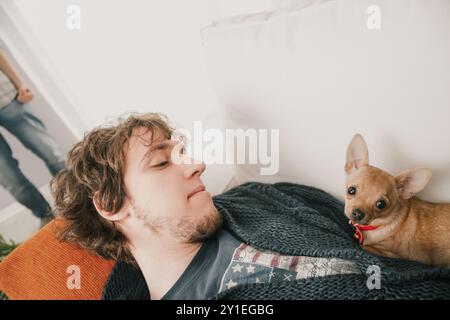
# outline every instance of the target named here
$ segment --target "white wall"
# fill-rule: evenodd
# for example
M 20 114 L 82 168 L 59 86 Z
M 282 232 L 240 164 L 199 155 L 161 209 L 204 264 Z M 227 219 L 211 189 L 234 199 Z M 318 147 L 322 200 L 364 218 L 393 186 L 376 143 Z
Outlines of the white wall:
M 106 118 L 117 116 L 127 111 L 158 111 L 166 113 L 172 120 L 183 125 L 188 125 L 193 120 L 201 119 L 217 105 L 215 96 L 210 87 L 206 74 L 201 43 L 200 28 L 209 24 L 211 19 L 221 16 L 251 10 L 265 9 L 270 1 L 226 1 L 194 0 L 190 1 L 170 0 L 147 1 L 141 0 L 71 0 L 15 0 L 16 4 L 30 25 L 56 67 L 80 102 L 79 109 L 84 119 L 90 126 L 103 123 Z M 81 8 L 81 30 L 70 30 L 66 27 L 67 7 L 74 4 Z

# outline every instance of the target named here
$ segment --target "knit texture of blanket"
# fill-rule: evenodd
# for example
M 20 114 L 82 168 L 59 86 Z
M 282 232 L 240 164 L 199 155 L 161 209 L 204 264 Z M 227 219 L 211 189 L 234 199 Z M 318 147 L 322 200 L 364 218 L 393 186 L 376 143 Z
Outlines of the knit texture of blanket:
M 365 252 L 353 238 L 353 230 L 344 214 L 344 207 L 342 203 L 323 191 L 311 187 L 288 183 L 265 184 L 252 182 L 241 185 L 213 198 L 214 203 L 224 219 L 224 227 L 235 235 L 240 240 L 261 250 L 271 250 L 286 255 L 341 258 L 353 261 L 360 268 L 361 274 L 347 274 L 301 279 L 281 284 L 272 284 L 268 283 L 240 285 L 211 298 L 216 299 L 450 299 L 450 269 L 440 269 L 415 262 L 382 257 Z M 140 270 L 118 262 L 104 288 L 103 299 L 145 299 L 149 297 L 147 288 Z M 373 272 L 371 266 L 376 266 L 380 273 L 379 289 L 367 285 Z

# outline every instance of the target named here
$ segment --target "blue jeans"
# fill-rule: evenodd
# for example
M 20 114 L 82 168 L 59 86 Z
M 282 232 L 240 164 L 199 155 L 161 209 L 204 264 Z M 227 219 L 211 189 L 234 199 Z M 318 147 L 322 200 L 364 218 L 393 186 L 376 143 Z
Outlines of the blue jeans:
M 47 132 L 45 126 L 40 119 L 33 115 L 29 108 L 28 104 L 24 105 L 14 100 L 6 106 L 0 109 L 0 125 L 2 126 L 21 141 L 23 145 L 44 161 L 51 174 L 55 176 L 59 171 L 65 167 L 65 163 L 63 155 L 58 146 L 51 136 Z M 45 218 L 51 215 L 51 210 L 49 205 L 45 199 L 35 186 L 24 176 L 19 167 L 18 161 L 14 158 L 10 147 L 2 135 L 0 133 L 0 185 L 4 187 L 16 200 L 31 210 L 34 215 L 40 218 Z

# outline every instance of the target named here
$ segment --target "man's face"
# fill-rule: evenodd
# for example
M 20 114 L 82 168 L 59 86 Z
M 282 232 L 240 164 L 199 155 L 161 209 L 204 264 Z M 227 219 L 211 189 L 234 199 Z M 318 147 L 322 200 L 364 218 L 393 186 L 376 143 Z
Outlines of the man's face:
M 139 218 L 151 231 L 164 236 L 174 237 L 181 242 L 195 242 L 203 240 L 215 233 L 222 223 L 222 219 L 214 205 L 210 194 L 206 191 L 200 177 L 205 169 L 205 165 L 187 158 L 184 154 L 179 141 L 166 139 L 155 131 L 155 137 L 144 128 L 135 129 L 127 146 L 126 163 L 124 170 L 124 180 L 128 197 L 127 201 L 130 215 Z M 181 164 L 171 157 L 175 153 L 184 160 L 192 160 Z

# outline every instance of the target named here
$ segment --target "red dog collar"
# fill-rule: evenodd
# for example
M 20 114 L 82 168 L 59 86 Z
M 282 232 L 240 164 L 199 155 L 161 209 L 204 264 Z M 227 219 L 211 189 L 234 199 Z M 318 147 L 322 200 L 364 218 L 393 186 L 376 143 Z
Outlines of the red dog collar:
M 364 236 L 362 232 L 363 231 L 370 231 L 378 228 L 377 226 L 363 225 L 361 225 L 352 221 L 353 220 L 349 220 L 349 224 L 351 224 L 355 229 L 355 231 L 354 238 L 358 240 L 360 245 L 363 245 L 364 241 Z

